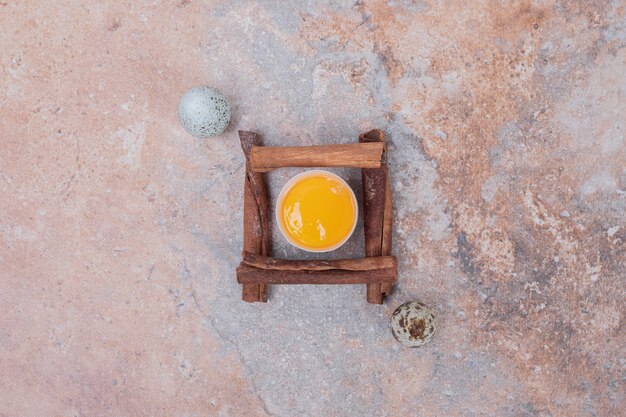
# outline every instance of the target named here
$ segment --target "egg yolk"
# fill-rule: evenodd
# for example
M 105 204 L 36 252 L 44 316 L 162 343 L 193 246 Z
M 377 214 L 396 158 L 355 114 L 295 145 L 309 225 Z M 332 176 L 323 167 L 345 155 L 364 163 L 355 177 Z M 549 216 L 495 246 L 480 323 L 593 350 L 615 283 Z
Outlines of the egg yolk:
M 289 240 L 303 247 L 313 249 L 321 249 L 330 248 L 342 242 L 352 231 L 356 215 L 356 207 L 351 190 L 341 182 L 334 178 L 322 175 L 311 175 L 293 184 L 284 195 L 279 216 L 282 228 Z

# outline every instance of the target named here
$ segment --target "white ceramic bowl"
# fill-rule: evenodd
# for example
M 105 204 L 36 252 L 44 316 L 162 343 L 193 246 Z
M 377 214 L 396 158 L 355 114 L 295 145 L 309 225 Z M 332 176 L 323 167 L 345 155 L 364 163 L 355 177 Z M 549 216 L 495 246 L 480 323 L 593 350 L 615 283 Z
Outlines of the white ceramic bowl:
M 279 229 L 284 238 L 292 245 L 307 252 L 321 253 L 322 252 L 329 252 L 339 248 L 351 237 L 357 225 L 359 212 L 358 205 L 354 192 L 344 179 L 333 173 L 328 171 L 315 169 L 316 170 L 309 170 L 296 175 L 289 180 L 283 187 L 277 199 L 275 209 L 275 214 Z M 350 231 L 343 240 L 330 247 L 318 249 L 304 247 L 298 242 L 291 239 L 288 234 L 283 228 L 283 225 L 280 217 L 282 213 L 281 207 L 285 196 L 294 184 L 306 177 L 316 176 L 319 175 L 323 175 L 334 179 L 343 184 L 350 193 L 355 209 L 355 214 L 353 224 Z

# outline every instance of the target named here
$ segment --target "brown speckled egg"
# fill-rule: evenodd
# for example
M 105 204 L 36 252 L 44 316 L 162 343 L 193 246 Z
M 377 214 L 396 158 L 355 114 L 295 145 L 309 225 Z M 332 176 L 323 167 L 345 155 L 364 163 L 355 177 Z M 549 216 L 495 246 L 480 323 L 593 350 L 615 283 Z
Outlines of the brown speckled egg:
M 391 325 L 393 334 L 397 341 L 403 345 L 409 347 L 421 347 L 430 341 L 435 333 L 437 328 L 434 314 L 423 304 L 419 302 L 408 302 L 399 306 L 392 315 L 391 320 Z

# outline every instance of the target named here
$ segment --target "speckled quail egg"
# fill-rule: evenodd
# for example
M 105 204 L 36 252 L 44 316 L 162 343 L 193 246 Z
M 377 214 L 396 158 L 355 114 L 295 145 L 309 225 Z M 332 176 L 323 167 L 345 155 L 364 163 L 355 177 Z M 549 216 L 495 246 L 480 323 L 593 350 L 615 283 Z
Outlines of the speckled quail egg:
M 393 334 L 397 341 L 403 345 L 409 347 L 421 347 L 430 341 L 435 333 L 437 328 L 435 317 L 433 313 L 423 304 L 419 302 L 407 302 L 398 307 L 392 315 L 391 324 Z
M 222 94 L 215 89 L 204 86 L 199 86 L 189 90 L 184 94 L 180 100 L 178 112 L 180 121 L 184 128 L 192 135 L 203 138 L 216 136 L 223 132 L 229 124 L 231 116 L 230 105 Z

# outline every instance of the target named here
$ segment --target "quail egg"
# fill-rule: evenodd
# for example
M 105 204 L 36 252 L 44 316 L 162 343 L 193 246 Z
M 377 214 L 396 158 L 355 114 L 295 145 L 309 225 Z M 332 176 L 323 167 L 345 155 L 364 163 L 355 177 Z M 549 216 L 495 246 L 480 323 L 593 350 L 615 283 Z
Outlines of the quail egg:
M 393 334 L 397 341 L 403 345 L 409 347 L 421 347 L 430 341 L 435 333 L 437 328 L 435 317 L 433 313 L 423 304 L 419 302 L 407 302 L 398 307 L 392 315 L 391 324 Z
M 184 128 L 192 135 L 203 138 L 216 136 L 223 132 L 229 124 L 231 116 L 230 105 L 222 94 L 215 89 L 205 86 L 199 86 L 189 90 L 184 94 L 180 100 L 178 112 L 180 121 Z

